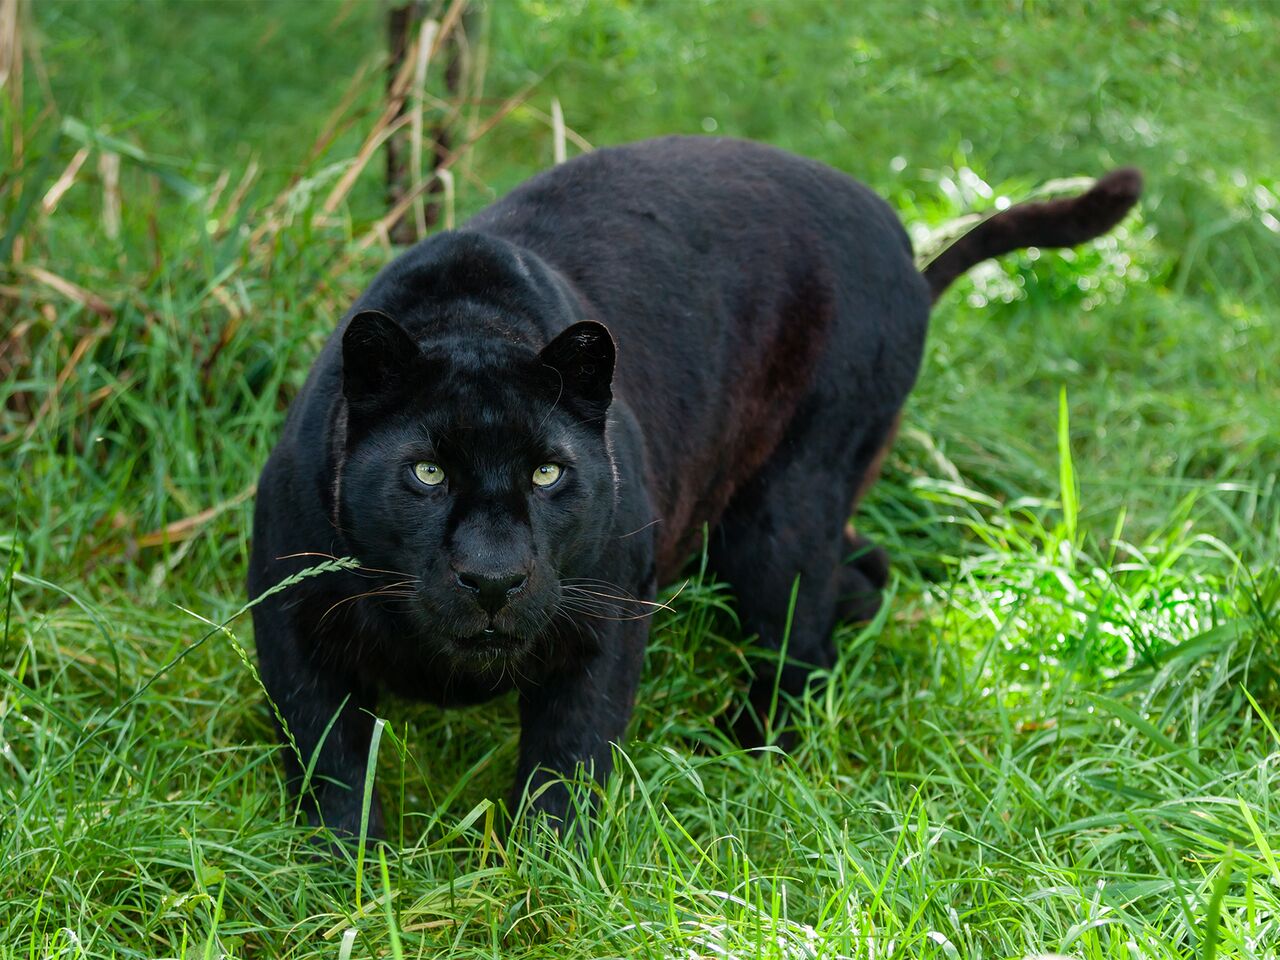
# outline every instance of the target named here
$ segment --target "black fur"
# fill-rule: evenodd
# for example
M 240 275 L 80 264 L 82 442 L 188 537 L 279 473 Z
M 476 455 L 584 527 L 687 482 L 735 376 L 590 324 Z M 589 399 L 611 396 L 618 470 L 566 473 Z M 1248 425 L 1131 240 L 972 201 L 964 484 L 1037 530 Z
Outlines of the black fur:
M 700 545 L 703 529 L 712 572 L 735 588 L 743 631 L 776 648 L 783 636 L 793 584 L 799 582 L 781 687 L 802 693 L 812 669 L 833 663 L 832 628 L 837 616 L 871 616 L 888 571 L 884 552 L 844 527 L 852 504 L 875 476 L 920 363 L 930 302 L 946 281 L 987 253 L 971 240 L 923 278 L 892 209 L 863 186 L 826 166 L 761 145 L 725 139 L 669 138 L 594 152 L 536 177 L 455 231 L 434 236 L 390 263 L 350 311 L 317 360 L 260 479 L 249 587 L 255 596 L 324 555 L 357 557 L 363 568 L 308 578 L 253 608 L 262 675 L 305 759 L 318 749 L 308 810 L 339 832 L 357 829 L 375 696 L 383 689 L 448 705 L 475 703 L 515 687 L 523 726 L 515 794 L 583 765 L 602 778 L 610 767 L 610 743 L 623 740 L 637 688 L 648 628 L 645 605 Z M 1061 219 L 1038 205 L 1016 244 L 1054 242 Z M 1114 223 L 1132 196 L 1066 232 L 1067 242 L 1080 242 Z M 555 784 L 536 793 L 535 808 L 565 817 L 568 791 Z M 559 482 L 543 489 L 531 481 L 540 464 L 562 465 Z M 772 672 L 753 687 L 752 702 L 761 709 L 772 692 Z M 1005 228 L 1017 223 L 1017 206 L 999 216 Z M 291 777 L 302 774 L 290 750 Z

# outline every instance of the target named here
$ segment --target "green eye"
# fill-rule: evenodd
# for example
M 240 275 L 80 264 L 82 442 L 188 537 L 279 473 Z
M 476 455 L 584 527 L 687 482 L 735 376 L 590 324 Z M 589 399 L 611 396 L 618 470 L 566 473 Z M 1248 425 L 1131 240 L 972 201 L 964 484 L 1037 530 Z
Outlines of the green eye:
M 413 467 L 414 476 L 423 484 L 429 486 L 436 486 L 444 482 L 445 478 L 444 470 L 436 464 L 431 462 L 417 462 Z
M 559 465 L 551 463 L 546 463 L 537 467 L 533 472 L 532 481 L 535 486 L 545 488 L 553 486 L 560 478 L 562 474 L 562 469 Z

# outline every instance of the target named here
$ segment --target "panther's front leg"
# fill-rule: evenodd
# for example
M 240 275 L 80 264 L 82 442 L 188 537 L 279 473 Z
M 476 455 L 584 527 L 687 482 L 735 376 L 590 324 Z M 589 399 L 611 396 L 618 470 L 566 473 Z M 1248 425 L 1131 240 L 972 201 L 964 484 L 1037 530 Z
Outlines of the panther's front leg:
M 262 683 L 275 706 L 276 717 L 288 726 L 280 731 L 285 744 L 283 754 L 290 788 L 296 795 L 306 787 L 300 798 L 302 810 L 313 825 L 325 825 L 337 836 L 358 837 L 365 817 L 363 789 L 374 722 L 375 689 L 353 672 L 322 662 L 314 644 L 304 642 L 301 629 L 279 597 L 270 597 L 254 608 L 253 612 Z M 375 792 L 367 816 L 367 834 L 372 837 L 382 837 L 384 831 L 381 805 Z M 311 768 L 310 780 L 304 784 L 306 769 Z
M 623 742 L 634 704 L 650 622 L 643 613 L 628 620 L 626 614 L 610 619 L 590 620 L 591 629 L 600 640 L 599 653 L 520 692 L 521 742 L 512 806 L 516 810 L 525 791 L 529 797 L 529 809 L 553 819 L 557 826 L 567 827 L 575 815 L 568 786 L 560 778 L 573 777 L 580 769 L 602 783 L 612 767 L 612 744 Z

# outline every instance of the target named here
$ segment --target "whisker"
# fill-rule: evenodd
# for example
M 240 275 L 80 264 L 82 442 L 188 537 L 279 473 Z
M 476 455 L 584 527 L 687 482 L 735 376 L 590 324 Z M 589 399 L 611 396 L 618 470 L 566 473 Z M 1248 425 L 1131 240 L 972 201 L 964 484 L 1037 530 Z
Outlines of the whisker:
M 384 596 L 402 600 L 413 599 L 417 595 L 410 591 L 400 590 L 396 588 L 407 585 L 407 583 L 397 583 L 341 599 L 331 605 L 319 619 L 318 623 L 323 623 L 326 618 L 338 607 L 362 598 L 378 596 Z
M 692 580 L 687 578 L 671 596 L 666 603 L 670 604 L 679 598 L 680 595 L 687 589 Z
M 561 605 L 564 609 L 588 616 L 607 617 L 615 617 L 629 614 L 628 612 L 614 608 L 597 605 L 578 603 L 567 601 Z
M 560 582 L 566 585 L 572 585 L 591 584 L 606 587 L 617 592 L 630 595 L 626 589 L 612 582 L 596 578 L 583 578 L 563 578 Z
M 610 596 L 586 591 L 581 588 L 566 587 L 562 591 L 562 596 L 583 603 L 616 608 L 630 604 L 631 600 L 614 600 Z
M 592 591 L 582 587 L 571 586 L 564 588 L 574 590 L 580 593 L 598 597 L 662 609 L 674 613 L 674 609 L 665 602 L 643 600 L 631 597 L 626 597 Z
M 561 601 L 560 608 L 566 611 L 595 619 L 616 622 L 627 622 L 647 619 L 655 614 L 651 611 L 630 615 L 622 615 L 620 611 L 615 610 L 609 607 L 592 605 L 590 601 L 581 601 L 575 602 L 573 598 L 567 597 Z
M 614 583 L 594 578 L 565 578 L 560 581 L 564 587 L 575 587 L 582 584 L 592 584 L 605 587 L 622 595 L 628 600 L 643 603 L 647 602 L 634 597 L 625 589 Z M 686 578 L 670 599 L 675 600 L 691 584 L 691 579 Z
M 662 522 L 663 517 L 659 517 L 652 520 L 638 528 L 628 533 L 617 536 L 617 539 L 624 539 L 639 533 L 653 526 Z

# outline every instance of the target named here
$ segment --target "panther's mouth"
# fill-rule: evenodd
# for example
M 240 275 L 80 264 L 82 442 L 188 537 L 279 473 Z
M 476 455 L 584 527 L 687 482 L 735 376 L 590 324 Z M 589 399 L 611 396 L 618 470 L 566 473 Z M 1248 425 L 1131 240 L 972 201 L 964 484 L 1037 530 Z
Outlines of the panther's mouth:
M 460 659 L 479 665 L 491 664 L 497 661 L 513 659 L 521 653 L 527 643 L 519 638 L 505 633 L 494 627 L 487 627 L 470 636 L 455 638 L 453 645 L 457 655 Z

